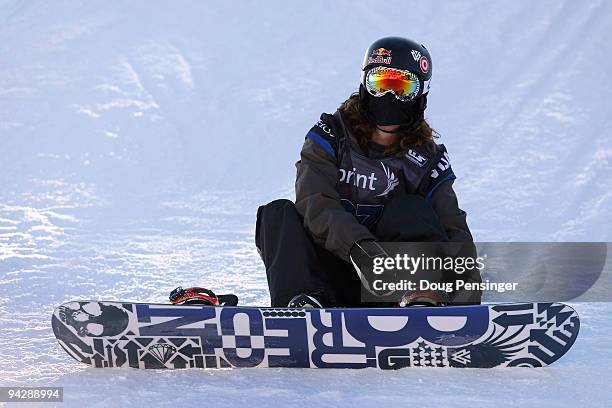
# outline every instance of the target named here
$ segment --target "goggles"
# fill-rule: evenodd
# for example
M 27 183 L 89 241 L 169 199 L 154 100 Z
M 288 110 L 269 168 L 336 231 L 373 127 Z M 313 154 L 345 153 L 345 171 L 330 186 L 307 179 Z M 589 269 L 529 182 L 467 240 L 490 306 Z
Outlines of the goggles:
M 403 70 L 382 66 L 378 66 L 368 71 L 365 75 L 365 85 L 367 92 L 376 97 L 380 97 L 390 92 L 400 101 L 410 101 L 416 98 L 420 89 L 420 82 L 417 75 L 407 70 Z

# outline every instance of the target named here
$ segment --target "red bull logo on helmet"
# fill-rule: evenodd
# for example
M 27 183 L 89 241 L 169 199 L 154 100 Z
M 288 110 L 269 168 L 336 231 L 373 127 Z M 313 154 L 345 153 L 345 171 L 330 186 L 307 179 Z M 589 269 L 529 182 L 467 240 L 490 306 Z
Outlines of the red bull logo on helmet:
M 373 56 L 391 56 L 391 50 L 388 50 L 384 48 L 380 48 L 373 50 L 372 53 Z
M 368 59 L 368 64 L 375 63 L 391 64 L 392 59 L 391 54 L 392 51 L 384 48 L 379 48 L 373 50 L 369 58 Z

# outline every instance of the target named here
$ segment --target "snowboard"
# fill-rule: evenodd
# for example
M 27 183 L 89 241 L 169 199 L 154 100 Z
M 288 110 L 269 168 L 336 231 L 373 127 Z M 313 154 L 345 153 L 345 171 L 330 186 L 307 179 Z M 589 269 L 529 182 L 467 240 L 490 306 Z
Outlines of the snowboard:
M 246 307 L 181 306 L 160 304 L 94 301 L 73 301 L 57 307 L 52 315 L 52 328 L 61 348 L 78 361 L 98 368 L 125 367 L 145 369 L 223 368 L 242 367 L 368 368 L 395 369 L 406 367 L 455 367 L 459 368 L 526 367 L 543 367 L 555 362 L 569 350 L 576 340 L 580 325 L 579 317 L 574 309 L 562 303 L 517 303 L 471 306 L 392 308 L 355 308 L 301 309 Z

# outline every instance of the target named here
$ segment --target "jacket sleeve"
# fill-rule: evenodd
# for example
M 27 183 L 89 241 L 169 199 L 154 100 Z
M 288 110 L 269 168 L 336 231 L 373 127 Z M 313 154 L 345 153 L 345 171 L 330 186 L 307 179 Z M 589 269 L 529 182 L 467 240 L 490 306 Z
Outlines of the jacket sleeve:
M 466 220 L 466 212 L 459 208 L 457 197 L 452 186 L 456 178 L 450 166 L 448 155 L 444 149 L 443 159 L 433 169 L 430 176 L 432 180 L 428 194 L 431 204 L 447 234 L 450 241 L 459 244 L 445 248 L 448 256 L 477 258 L 477 250 Z M 475 304 L 481 304 L 482 290 L 455 290 L 449 297 L 449 303 L 454 305 Z M 475 267 L 464 272 L 462 279 L 468 282 L 478 283 L 482 281 L 479 270 Z M 449 278 L 450 282 L 458 277 L 454 274 Z
M 421 187 L 420 191 L 431 204 L 447 234 L 451 242 L 472 242 L 473 239 L 466 220 L 466 212 L 459 208 L 457 197 L 452 187 L 456 177 L 450 163 L 450 159 L 448 154 L 444 145 L 436 145 L 436 153 Z
M 466 212 L 459 208 L 457 197 L 452 187 L 454 180 L 451 179 L 444 182 L 440 185 L 432 195 L 431 200 L 432 207 L 438 216 L 442 225 L 446 231 L 451 242 L 470 242 L 474 240 L 467 224 L 466 216 Z
M 341 203 L 340 196 L 336 189 L 339 178 L 339 172 L 335 158 L 335 153 L 328 143 L 323 143 L 324 139 L 313 135 L 312 129 L 303 146 L 301 153 L 301 160 L 296 163 L 297 173 L 295 186 L 296 194 L 296 207 L 304 222 L 304 226 L 312 236 L 315 242 L 322 246 L 343 260 L 349 260 L 349 253 L 352 246 L 355 242 L 365 239 L 376 239 L 372 233 L 356 219 L 354 215 L 346 211 Z

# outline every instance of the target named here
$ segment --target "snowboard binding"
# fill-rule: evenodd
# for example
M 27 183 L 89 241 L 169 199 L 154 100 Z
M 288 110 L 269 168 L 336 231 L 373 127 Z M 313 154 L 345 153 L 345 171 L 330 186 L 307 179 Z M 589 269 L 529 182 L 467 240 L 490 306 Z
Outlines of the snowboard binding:
M 185 289 L 181 287 L 177 287 L 170 293 L 169 300 L 174 305 L 198 305 L 221 306 L 237 306 L 238 302 L 238 297 L 233 294 L 217 295 L 212 291 L 208 289 L 200 287 L 193 287 Z
M 397 306 L 402 307 L 433 307 L 446 306 L 447 302 L 444 296 L 438 291 L 429 290 L 427 291 L 422 291 L 408 292 L 404 295 L 400 301 Z

